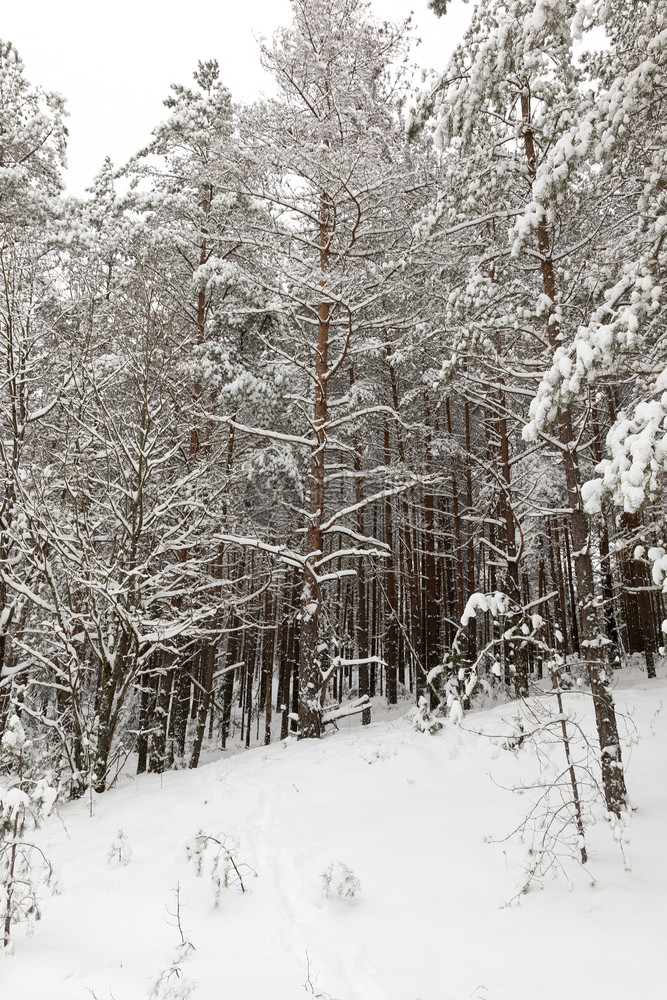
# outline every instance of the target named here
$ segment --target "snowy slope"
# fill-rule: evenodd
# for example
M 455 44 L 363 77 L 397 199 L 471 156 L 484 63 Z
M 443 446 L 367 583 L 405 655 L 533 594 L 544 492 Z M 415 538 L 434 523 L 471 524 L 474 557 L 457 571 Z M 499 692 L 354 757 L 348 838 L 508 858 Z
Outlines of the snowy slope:
M 92 819 L 87 801 L 64 805 L 41 832 L 42 843 L 59 870 L 64 892 L 47 901 L 34 938 L 16 929 L 16 954 L 0 963 L 0 997 L 17 1000 L 141 1000 L 149 995 L 152 981 L 167 966 L 180 939 L 173 916 L 176 885 L 180 886 L 182 926 L 196 950 L 182 964 L 183 975 L 197 983 L 196 1000 L 292 1000 L 315 995 L 334 1000 L 589 1000 L 625 1000 L 666 995 L 661 959 L 667 913 L 667 872 L 663 849 L 667 818 L 667 706 L 667 681 L 637 679 L 616 692 L 617 705 L 631 714 L 640 740 L 626 751 L 629 785 L 636 810 L 631 833 L 632 872 L 627 872 L 604 822 L 592 831 L 589 876 L 573 867 L 573 889 L 561 878 L 521 897 L 519 905 L 503 906 L 520 888 L 526 851 L 517 840 L 487 843 L 484 837 L 504 838 L 527 812 L 527 798 L 506 789 L 535 773 L 536 757 L 529 746 L 515 754 L 470 729 L 500 733 L 517 709 L 508 705 L 466 717 L 463 730 L 447 724 L 435 737 L 415 732 L 403 718 L 339 733 L 319 742 L 277 744 L 204 766 L 197 770 L 131 780 L 96 799 Z M 246 894 L 233 887 L 223 890 L 218 910 L 210 877 L 197 878 L 184 846 L 200 830 L 239 837 L 238 859 L 256 869 L 257 877 L 246 876 Z M 350 868 L 362 885 L 354 899 L 325 898 L 321 874 L 337 860 Z M 121 827 L 134 855 L 127 866 L 110 866 L 106 853 Z M 588 713 L 585 698 L 569 697 L 569 709 Z

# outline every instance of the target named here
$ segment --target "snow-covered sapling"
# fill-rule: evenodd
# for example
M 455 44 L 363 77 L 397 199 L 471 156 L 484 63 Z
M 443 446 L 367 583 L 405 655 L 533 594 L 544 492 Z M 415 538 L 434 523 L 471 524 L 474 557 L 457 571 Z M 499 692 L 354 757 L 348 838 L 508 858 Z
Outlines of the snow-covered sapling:
M 198 989 L 195 981 L 184 975 L 182 965 L 196 949 L 184 932 L 181 919 L 180 885 L 178 883 L 174 891 L 175 897 L 175 911 L 168 911 L 173 918 L 179 934 L 180 941 L 173 953 L 171 960 L 155 979 L 152 985 L 149 995 L 149 1000 L 186 1000 Z
M 601 794 L 593 773 L 595 755 L 581 724 L 573 713 L 566 710 L 558 683 L 558 674 L 554 666 L 553 671 L 555 706 L 548 695 L 523 702 L 522 712 L 514 718 L 512 731 L 502 743 L 503 747 L 515 753 L 522 752 L 529 746 L 535 751 L 539 770 L 534 780 L 523 782 L 513 790 L 531 797 L 531 805 L 526 815 L 510 836 L 518 834 L 528 847 L 528 861 L 523 882 L 517 896 L 526 893 L 531 886 L 546 876 L 566 875 L 571 864 L 586 866 L 588 859 L 585 830 L 593 821 L 593 809 Z
M 120 828 L 108 851 L 107 856 L 108 863 L 113 866 L 125 866 L 129 864 L 132 859 L 132 848 L 130 847 L 128 837 Z
M 350 899 L 358 895 L 362 889 L 360 881 L 351 869 L 339 860 L 330 864 L 322 875 L 323 894 L 328 898 Z
M 45 778 L 37 780 L 26 776 L 26 755 L 31 746 L 18 716 L 12 715 L 0 743 L 0 757 L 3 767 L 9 774 L 0 785 L 0 917 L 2 921 L 3 945 L 6 952 L 13 950 L 11 928 L 16 921 L 27 920 L 29 932 L 40 917 L 40 894 L 46 888 L 55 891 L 57 887 L 53 867 L 40 848 L 31 841 L 30 837 L 50 811 L 57 794 Z
M 187 858 L 194 863 L 196 875 L 201 876 L 204 870 L 205 858 L 210 856 L 211 860 L 209 873 L 214 886 L 214 904 L 216 908 L 220 905 L 221 894 L 223 889 L 235 887 L 245 894 L 247 888 L 246 883 L 249 876 L 256 876 L 256 871 L 248 864 L 239 860 L 238 851 L 240 841 L 237 837 L 220 834 L 214 837 L 201 830 L 186 845 Z
M 320 991 L 317 983 L 318 975 L 311 970 L 311 961 L 307 951 L 306 953 L 306 964 L 307 962 L 306 978 L 303 987 L 307 994 L 314 1000 L 336 1000 L 329 993 Z

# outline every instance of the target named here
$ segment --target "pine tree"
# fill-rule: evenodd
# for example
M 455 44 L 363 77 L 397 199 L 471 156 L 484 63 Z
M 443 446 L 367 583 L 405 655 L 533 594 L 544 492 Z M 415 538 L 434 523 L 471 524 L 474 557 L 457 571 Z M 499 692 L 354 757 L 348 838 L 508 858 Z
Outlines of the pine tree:
M 371 356 L 381 345 L 377 335 L 401 322 L 390 298 L 412 239 L 409 227 L 411 207 L 409 158 L 401 147 L 400 120 L 404 26 L 373 22 L 362 0 L 294 0 L 294 25 L 277 33 L 272 46 L 263 47 L 263 64 L 274 73 L 281 91 L 280 100 L 264 102 L 244 119 L 240 190 L 266 205 L 269 223 L 249 232 L 240 251 L 244 273 L 272 298 L 273 313 L 282 319 L 268 343 L 274 359 L 296 376 L 297 387 L 291 419 L 292 433 L 255 428 L 252 434 L 284 441 L 308 454 L 305 547 L 287 558 L 301 569 L 299 648 L 299 716 L 301 737 L 321 735 L 322 698 L 339 661 L 324 664 L 328 644 L 322 628 L 323 584 L 354 572 L 352 566 L 332 571 L 331 560 L 348 561 L 385 548 L 346 524 L 346 509 L 329 509 L 330 483 L 349 476 L 335 460 L 335 452 L 346 454 L 345 436 L 365 414 L 386 412 L 385 406 L 354 408 L 347 394 L 336 400 L 333 387 L 343 383 L 349 358 Z M 381 493 L 350 504 L 350 515 L 383 497 Z M 351 539 L 351 545 L 328 550 L 331 538 Z

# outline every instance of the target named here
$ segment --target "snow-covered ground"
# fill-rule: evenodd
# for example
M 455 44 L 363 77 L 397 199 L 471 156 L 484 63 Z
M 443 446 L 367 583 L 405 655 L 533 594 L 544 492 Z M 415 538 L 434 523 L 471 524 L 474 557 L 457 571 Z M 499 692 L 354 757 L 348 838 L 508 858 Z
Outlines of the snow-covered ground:
M 535 776 L 537 759 L 530 744 L 514 752 L 472 730 L 501 735 L 518 709 L 513 704 L 466 716 L 462 729 L 448 724 L 435 736 L 416 732 L 402 717 L 345 729 L 319 742 L 275 744 L 186 771 L 128 779 L 95 800 L 66 804 L 49 819 L 39 837 L 61 878 L 63 893 L 45 901 L 43 916 L 32 939 L 16 927 L 16 954 L 0 962 L 0 997 L 16 1000 L 142 1000 L 174 956 L 181 939 L 174 915 L 178 886 L 182 930 L 195 949 L 181 964 L 180 986 L 195 983 L 194 1000 L 296 1000 L 300 997 L 349 1000 L 632 1000 L 666 995 L 663 951 L 667 912 L 667 775 L 667 680 L 649 681 L 639 674 L 624 678 L 615 694 L 618 708 L 629 715 L 637 734 L 625 748 L 628 783 L 635 809 L 630 842 L 631 871 L 627 871 L 608 824 L 601 820 L 589 833 L 590 860 L 586 872 L 564 858 L 570 878 L 548 879 L 507 907 L 524 882 L 527 851 L 517 838 L 504 839 L 527 813 L 532 793 L 519 795 L 508 789 Z M 237 861 L 255 870 L 241 869 L 246 892 L 233 885 L 221 891 L 218 909 L 205 855 L 203 876 L 198 879 L 185 847 L 199 831 L 238 838 Z M 324 893 L 322 876 L 334 863 L 333 884 L 345 874 L 338 862 L 352 871 L 361 888 L 347 899 Z M 107 855 L 121 828 L 133 853 L 128 865 L 110 864 Z M 567 707 L 592 723 L 585 696 L 568 696 Z

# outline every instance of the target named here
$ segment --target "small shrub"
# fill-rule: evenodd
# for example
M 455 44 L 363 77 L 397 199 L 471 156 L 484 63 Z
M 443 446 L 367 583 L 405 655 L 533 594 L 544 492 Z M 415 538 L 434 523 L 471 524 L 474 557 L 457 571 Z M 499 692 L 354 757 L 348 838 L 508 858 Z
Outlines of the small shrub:
M 350 899 L 358 895 L 362 889 L 360 881 L 350 868 L 341 862 L 337 861 L 331 863 L 322 875 L 323 894 L 328 898 Z

